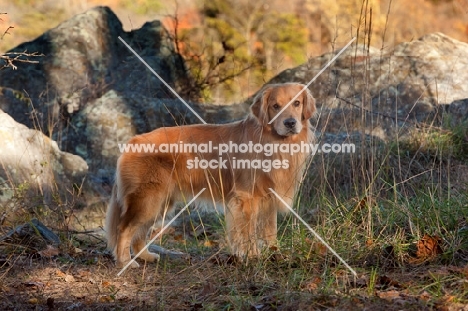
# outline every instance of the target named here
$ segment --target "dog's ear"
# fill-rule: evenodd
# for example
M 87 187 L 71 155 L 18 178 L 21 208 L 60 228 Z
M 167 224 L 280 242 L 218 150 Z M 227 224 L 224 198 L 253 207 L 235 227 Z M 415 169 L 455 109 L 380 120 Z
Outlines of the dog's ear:
M 303 99 L 303 107 L 302 116 L 303 120 L 307 120 L 311 118 L 314 114 L 316 110 L 316 106 L 315 102 L 316 102 L 308 88 L 302 93 Z
M 261 123 L 266 125 L 269 122 L 268 117 L 268 98 L 270 94 L 273 87 L 271 86 L 267 86 L 256 95 L 251 106 L 251 111 L 253 115 L 257 117 L 257 118 Z

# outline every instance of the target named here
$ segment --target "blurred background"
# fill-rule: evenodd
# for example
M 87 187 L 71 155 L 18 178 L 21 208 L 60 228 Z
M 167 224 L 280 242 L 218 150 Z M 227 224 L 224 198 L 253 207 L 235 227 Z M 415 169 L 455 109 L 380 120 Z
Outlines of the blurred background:
M 441 32 L 461 41 L 468 41 L 468 0 L 320 0 L 264 1 L 230 0 L 197 1 L 181 0 L 43 0 L 0 0 L 0 18 L 1 32 L 8 30 L 0 41 L 0 53 L 4 53 L 22 42 L 31 40 L 76 14 L 99 5 L 109 6 L 117 15 L 127 31 L 139 28 L 147 21 L 161 20 L 174 39 L 177 50 L 184 58 L 202 93 L 200 101 L 221 104 L 239 102 L 248 97 L 269 80 L 283 70 L 305 63 L 308 59 L 343 47 L 352 37 L 357 36 L 359 42 L 381 49 L 382 53 L 388 52 L 398 43 L 414 40 L 428 33 Z

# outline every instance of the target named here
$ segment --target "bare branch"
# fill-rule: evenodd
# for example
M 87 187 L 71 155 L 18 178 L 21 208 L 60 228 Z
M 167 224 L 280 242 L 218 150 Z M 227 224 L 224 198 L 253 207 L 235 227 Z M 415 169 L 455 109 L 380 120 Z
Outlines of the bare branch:
M 27 53 L 27 51 L 23 51 L 25 52 L 9 52 L 0 56 L 0 60 L 4 60 L 5 64 L 0 64 L 0 70 L 4 69 L 9 67 L 16 71 L 17 67 L 14 63 L 14 62 L 25 63 L 39 63 L 39 61 L 36 61 L 28 59 L 22 58 L 23 57 L 40 57 L 44 56 L 43 54 L 39 54 L 36 52 L 31 53 Z
M 29 53 L 25 50 L 24 52 L 8 52 L 4 54 L 0 54 L 0 70 L 4 69 L 9 67 L 16 71 L 17 67 L 14 63 L 40 63 L 37 61 L 31 60 L 27 58 L 34 57 L 39 57 L 44 55 L 36 53 L 38 52 Z M 2 40 L 6 34 L 10 34 L 9 30 L 14 28 L 13 26 L 9 26 L 3 33 L 0 37 L 0 40 Z M 7 13 L 0 12 L 0 15 L 6 15 Z
M 0 38 L 0 40 L 4 40 L 3 39 L 6 34 L 10 34 L 9 31 L 9 30 L 14 28 L 13 26 L 9 26 L 5 31 Z

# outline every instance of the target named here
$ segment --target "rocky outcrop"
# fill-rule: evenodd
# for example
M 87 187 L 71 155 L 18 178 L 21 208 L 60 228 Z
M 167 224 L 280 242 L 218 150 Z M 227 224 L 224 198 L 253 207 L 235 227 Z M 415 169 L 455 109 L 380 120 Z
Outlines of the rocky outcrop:
M 0 110 L 0 201 L 7 201 L 17 196 L 26 196 L 30 198 L 41 198 L 36 202 L 30 202 L 34 204 L 43 205 L 53 205 L 62 204 L 82 186 L 84 179 L 88 172 L 88 165 L 82 158 L 76 155 L 61 151 L 58 147 L 57 143 L 46 136 L 41 132 L 27 127 L 15 121 L 12 117 Z
M 460 105 L 458 101 L 468 97 L 468 44 L 458 41 L 440 33 L 433 33 L 425 36 L 417 40 L 400 44 L 390 51 L 368 48 L 361 45 L 352 46 L 335 61 L 310 87 L 320 109 L 317 129 L 326 132 L 343 132 L 362 131 L 386 139 L 393 137 L 415 122 L 431 122 L 435 120 L 440 123 L 440 116 L 448 111 L 454 112 L 460 109 L 448 108 L 453 101 L 455 107 Z M 328 53 L 316 58 L 312 58 L 306 63 L 295 68 L 286 70 L 274 78 L 269 83 L 295 82 L 308 83 L 336 53 Z M 463 118 L 457 115 L 456 119 Z
M 248 108 L 242 105 L 222 107 L 196 104 L 192 102 L 199 97 L 193 90 L 191 80 L 180 55 L 175 52 L 171 38 L 159 21 L 148 22 L 139 29 L 126 33 L 115 14 L 108 7 L 99 7 L 76 16 L 45 33 L 35 40 L 22 44 L 9 52 L 37 52 L 43 55 L 37 64 L 21 63 L 15 71 L 10 68 L 0 71 L 0 107 L 17 121 L 31 128 L 38 129 L 54 139 L 62 150 L 81 156 L 86 160 L 89 166 L 90 180 L 111 183 L 119 150 L 117 144 L 124 143 L 136 134 L 147 132 L 159 127 L 202 122 L 125 46 L 121 39 L 134 49 L 142 59 L 188 102 L 206 122 L 223 122 L 244 116 Z
M 466 98 L 461 100 L 457 100 L 451 103 L 448 108 L 449 121 L 450 121 L 452 126 L 454 126 L 458 124 L 465 124 L 468 120 L 468 98 Z
M 15 72 L 10 67 L 0 72 L 1 86 L 10 88 L 19 92 L 24 92 L 23 96 L 30 99 L 30 106 L 23 110 L 23 114 L 35 113 L 42 128 L 62 129 L 74 113 L 80 110 L 90 101 L 99 98 L 109 90 L 114 89 L 121 92 L 137 94 L 151 98 L 172 98 L 172 94 L 162 85 L 161 81 L 152 74 L 146 68 L 119 39 L 120 38 L 130 45 L 164 80 L 182 94 L 189 92 L 190 82 L 181 56 L 174 52 L 172 42 L 168 34 L 158 21 L 148 22 L 140 29 L 129 32 L 124 32 L 120 21 L 110 9 L 105 7 L 98 7 L 77 16 L 48 31 L 33 41 L 24 43 L 8 52 L 36 52 L 43 55 L 37 64 L 21 64 Z M 1 108 L 18 120 L 22 117 L 8 105 L 3 104 Z M 28 127 L 32 127 L 32 122 L 22 119 Z

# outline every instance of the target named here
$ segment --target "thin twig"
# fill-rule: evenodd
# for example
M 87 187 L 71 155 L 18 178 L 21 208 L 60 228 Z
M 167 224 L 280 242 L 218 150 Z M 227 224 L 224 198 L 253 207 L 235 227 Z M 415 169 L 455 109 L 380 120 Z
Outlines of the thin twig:
M 39 61 L 36 61 L 28 59 L 20 58 L 23 57 L 40 57 L 44 56 L 43 54 L 39 54 L 36 52 L 31 53 L 23 52 L 9 52 L 0 56 L 0 60 L 4 60 L 7 64 L 5 65 L 0 66 L 0 70 L 9 67 L 16 71 L 17 67 L 14 63 L 14 62 L 25 63 L 39 63 Z
M 0 38 L 0 40 L 4 40 L 3 39 L 6 34 L 10 34 L 9 31 L 9 30 L 14 28 L 13 26 L 9 26 L 5 31 Z

